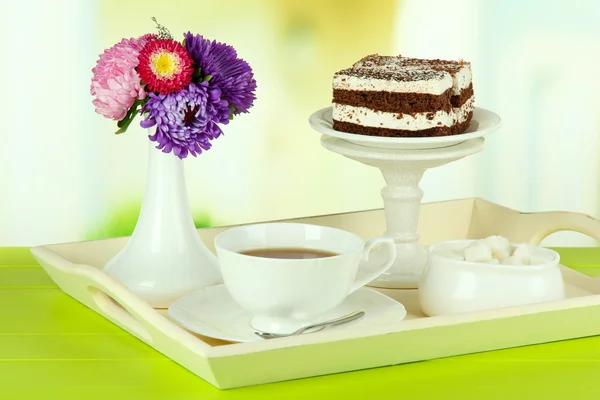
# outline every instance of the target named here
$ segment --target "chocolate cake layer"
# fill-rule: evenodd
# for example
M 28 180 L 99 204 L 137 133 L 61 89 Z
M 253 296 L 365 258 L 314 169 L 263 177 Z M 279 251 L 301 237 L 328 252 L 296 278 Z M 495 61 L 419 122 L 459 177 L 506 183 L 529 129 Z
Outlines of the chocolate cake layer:
M 333 89 L 333 103 L 349 105 L 359 107 L 364 107 L 379 111 L 403 114 L 411 114 L 424 112 L 441 111 L 450 112 L 452 107 L 451 98 L 452 88 L 439 95 L 424 93 L 417 93 L 411 92 L 407 93 L 379 91 L 358 91 Z M 454 97 L 463 98 L 462 94 Z
M 473 91 L 473 87 L 472 82 L 468 87 L 462 90 L 458 96 L 451 96 L 451 101 L 452 107 L 456 107 L 454 108 L 460 107 L 469 99 L 473 96 L 474 92 Z
M 334 119 L 333 122 L 333 129 L 339 131 L 356 134 L 385 137 L 429 137 L 455 135 L 463 133 L 468 127 L 473 116 L 473 112 L 470 112 L 466 120 L 463 122 L 450 126 L 443 126 L 421 130 L 411 131 L 413 130 L 403 130 L 382 128 L 365 126 L 346 122 L 341 122 Z

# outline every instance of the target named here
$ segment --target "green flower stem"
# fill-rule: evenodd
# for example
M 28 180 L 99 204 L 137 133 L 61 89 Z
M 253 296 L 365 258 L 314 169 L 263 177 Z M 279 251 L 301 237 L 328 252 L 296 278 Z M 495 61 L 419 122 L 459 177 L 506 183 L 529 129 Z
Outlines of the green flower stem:
M 201 70 L 202 69 L 199 68 L 195 69 L 193 74 L 192 77 L 192 81 L 195 82 L 201 82 L 202 80 Z
M 115 132 L 116 135 L 121 134 L 126 131 L 133 120 L 137 116 L 141 109 L 141 108 L 145 103 L 147 99 L 139 100 L 141 99 L 136 99 L 133 104 L 129 109 L 126 115 L 122 120 L 118 121 L 117 125 L 120 129 Z

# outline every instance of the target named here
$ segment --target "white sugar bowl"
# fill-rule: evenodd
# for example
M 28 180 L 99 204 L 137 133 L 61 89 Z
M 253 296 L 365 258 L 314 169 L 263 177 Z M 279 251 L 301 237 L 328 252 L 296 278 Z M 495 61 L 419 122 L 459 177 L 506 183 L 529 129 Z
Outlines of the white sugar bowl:
M 560 256 L 555 251 L 540 247 L 533 247 L 537 262 L 532 265 L 510 265 L 498 263 L 466 261 L 452 255 L 459 254 L 474 243 L 472 239 L 440 242 L 429 247 L 428 264 L 421 278 L 419 286 L 419 295 L 422 311 L 429 316 L 450 315 L 491 309 L 560 300 L 565 298 L 564 284 L 559 264 Z M 511 243 L 513 252 L 517 246 Z

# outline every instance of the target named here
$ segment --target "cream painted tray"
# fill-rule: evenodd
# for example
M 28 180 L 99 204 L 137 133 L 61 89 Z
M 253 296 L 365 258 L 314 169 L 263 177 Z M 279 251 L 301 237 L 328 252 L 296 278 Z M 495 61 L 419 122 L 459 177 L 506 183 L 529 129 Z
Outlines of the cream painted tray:
M 451 317 L 425 317 L 419 309 L 417 290 L 381 290 L 386 294 L 402 302 L 409 312 L 404 321 L 385 326 L 357 328 L 353 330 L 327 331 L 303 336 L 248 343 L 229 343 L 194 335 L 169 320 L 165 310 L 155 310 L 105 274 L 99 268 L 124 246 L 127 238 L 112 239 L 38 247 L 31 249 L 34 256 L 63 291 L 217 387 L 224 389 L 389 365 L 600 334 L 600 280 L 587 277 L 567 268 L 562 267 L 568 298 L 564 301 L 467 314 Z M 549 234 L 562 230 L 579 231 L 600 241 L 600 221 L 581 214 L 562 212 L 540 213 L 521 213 L 478 199 L 423 204 L 419 226 L 422 244 L 429 244 L 440 240 L 483 237 L 494 234 L 506 236 L 512 241 L 538 243 Z M 385 223 L 383 210 L 368 211 L 298 219 L 304 222 L 332 226 L 352 231 L 366 238 L 379 235 L 384 231 Z M 214 236 L 227 228 L 199 229 L 200 236 L 211 248 Z

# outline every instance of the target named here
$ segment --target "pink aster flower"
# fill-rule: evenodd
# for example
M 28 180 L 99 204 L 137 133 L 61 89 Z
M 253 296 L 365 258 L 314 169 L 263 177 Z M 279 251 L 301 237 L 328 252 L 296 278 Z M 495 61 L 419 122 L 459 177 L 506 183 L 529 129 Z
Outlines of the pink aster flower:
M 96 108 L 96 112 L 108 118 L 115 120 L 120 120 L 124 118 L 136 99 L 144 99 L 147 95 L 140 82 L 140 77 L 135 69 L 138 64 L 138 55 L 147 43 L 156 37 L 155 35 L 147 34 L 139 38 L 122 39 L 119 43 L 104 51 L 100 56 L 95 67 L 92 69 L 93 75 L 90 91 L 94 98 L 92 102 Z
M 138 69 L 139 75 L 150 91 L 162 94 L 167 94 L 180 91 L 186 87 L 190 82 L 194 71 L 192 66 L 193 62 L 188 54 L 186 48 L 180 43 L 170 38 L 160 39 L 148 42 L 140 52 L 138 58 L 139 62 Z

